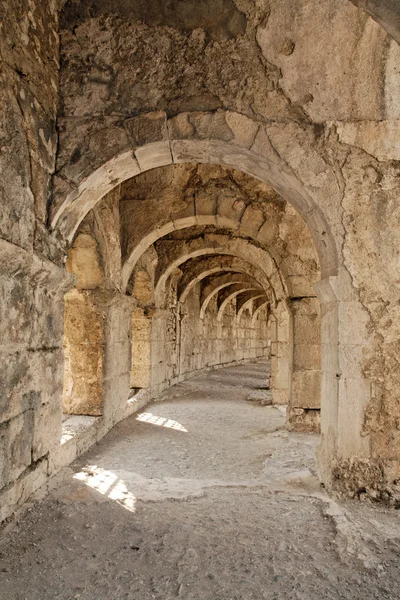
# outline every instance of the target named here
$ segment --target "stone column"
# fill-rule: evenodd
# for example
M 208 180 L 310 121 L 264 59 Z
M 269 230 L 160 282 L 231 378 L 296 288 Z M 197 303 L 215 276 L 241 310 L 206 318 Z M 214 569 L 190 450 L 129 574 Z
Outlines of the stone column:
M 131 364 L 131 334 L 132 326 L 130 318 L 135 301 L 130 297 L 116 291 L 109 295 L 107 304 L 105 308 L 105 327 L 104 331 L 105 337 L 103 389 L 103 417 L 108 429 L 123 418 L 129 396 Z
M 290 430 L 303 431 L 313 431 L 318 432 L 320 427 L 321 356 L 321 336 L 319 300 L 315 297 L 299 297 L 290 299 L 290 305 L 292 316 L 293 340 L 293 363 L 290 400 L 288 410 L 288 426 Z
M 272 392 L 273 404 L 288 404 L 290 395 L 290 378 L 292 366 L 291 349 L 291 317 L 285 304 L 280 303 L 276 308 L 272 309 L 270 318 L 271 322 L 271 378 L 270 385 Z
M 103 414 L 103 383 L 104 371 L 106 306 L 102 297 L 98 290 L 82 290 L 74 288 L 65 297 L 65 324 L 63 345 L 64 349 L 64 369 L 63 412 L 67 414 L 99 416 Z
M 130 388 L 148 388 L 151 384 L 151 354 L 152 332 L 152 315 L 144 309 L 137 307 L 132 314 L 132 348 L 131 357 Z
M 321 355 L 322 375 L 321 398 L 321 441 L 318 451 L 318 465 L 320 478 L 326 485 L 353 491 L 358 487 L 367 485 L 372 481 L 377 484 L 379 470 L 370 464 L 371 453 L 369 436 L 364 434 L 365 410 L 371 398 L 371 384 L 364 375 L 362 358 L 364 350 L 368 347 L 368 334 L 367 330 L 368 316 L 356 296 L 347 276 L 343 273 L 337 277 L 329 277 L 322 280 L 314 286 L 321 304 Z

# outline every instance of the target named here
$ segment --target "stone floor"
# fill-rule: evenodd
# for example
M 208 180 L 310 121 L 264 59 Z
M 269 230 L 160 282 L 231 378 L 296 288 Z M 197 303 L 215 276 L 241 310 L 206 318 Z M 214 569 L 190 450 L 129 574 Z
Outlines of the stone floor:
M 314 451 L 319 439 L 316 435 L 290 434 L 284 430 L 284 410 L 264 405 L 269 396 L 265 389 L 267 364 L 260 363 L 213 371 L 173 387 L 164 394 L 161 403 L 152 403 L 145 411 L 121 423 L 88 454 L 51 481 L 48 492 L 34 502 L 17 525 L 0 537 L 0 600 L 173 600 L 253 600 L 400 599 L 400 527 L 398 511 L 355 501 L 337 502 L 326 495 L 314 475 Z

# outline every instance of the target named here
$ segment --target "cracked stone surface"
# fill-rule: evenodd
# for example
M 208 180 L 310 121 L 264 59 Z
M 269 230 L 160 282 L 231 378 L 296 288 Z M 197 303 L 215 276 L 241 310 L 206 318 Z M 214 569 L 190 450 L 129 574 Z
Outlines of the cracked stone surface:
M 291 434 L 284 429 L 285 419 L 283 407 L 264 406 L 248 399 L 267 387 L 267 363 L 258 363 L 212 371 L 173 387 L 142 412 L 119 424 L 99 445 L 51 481 L 20 522 L 2 535 L 0 546 L 0 580 L 2 600 L 107 599 L 111 600 L 190 599 L 214 600 L 307 599 L 395 599 L 399 582 L 400 527 L 396 510 L 353 501 L 340 504 L 325 494 L 314 474 L 314 452 L 320 438 L 316 434 Z

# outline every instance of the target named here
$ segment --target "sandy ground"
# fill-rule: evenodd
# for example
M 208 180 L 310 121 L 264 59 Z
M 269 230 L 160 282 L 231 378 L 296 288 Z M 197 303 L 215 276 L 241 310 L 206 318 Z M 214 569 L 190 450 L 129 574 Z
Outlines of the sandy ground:
M 314 475 L 314 455 L 319 436 L 286 433 L 284 412 L 275 407 L 262 405 L 259 400 L 268 399 L 265 363 L 213 371 L 169 389 L 160 401 L 120 424 L 93 450 L 50 482 L 48 494 L 29 509 L 16 526 L 0 537 L 0 600 L 171 600 L 249 600 L 400 599 L 400 524 L 397 510 L 355 501 L 338 502 L 327 496 Z

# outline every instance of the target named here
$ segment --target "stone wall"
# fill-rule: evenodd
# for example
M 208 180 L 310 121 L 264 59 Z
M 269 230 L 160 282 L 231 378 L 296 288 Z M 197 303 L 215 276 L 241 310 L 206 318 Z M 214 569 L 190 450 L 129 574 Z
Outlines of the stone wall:
M 67 235 L 95 201 L 93 191 L 101 180 L 103 193 L 113 181 L 121 182 L 131 174 L 174 162 L 211 162 L 231 166 L 266 181 L 297 209 L 310 229 L 319 255 L 322 277 L 318 290 L 322 322 L 322 443 L 319 462 L 325 484 L 356 487 L 372 473 L 367 488 L 379 472 L 381 490 L 397 481 L 398 450 L 396 377 L 389 373 L 397 372 L 398 306 L 396 243 L 397 235 L 398 157 L 399 79 L 396 69 L 398 46 L 377 23 L 346 0 L 331 0 L 327 3 L 284 0 L 251 2 L 243 1 L 235 3 L 245 20 L 245 29 L 227 27 L 226 13 L 217 32 L 207 32 L 197 11 L 187 30 L 181 28 L 175 12 L 168 14 L 168 24 L 153 14 L 138 22 L 136 12 L 100 3 L 94 12 L 71 11 L 72 2 L 67 2 L 62 20 L 63 56 L 61 130 L 59 168 L 64 178 L 55 197 L 53 220 Z M 163 109 L 168 118 L 164 126 L 150 130 L 136 115 Z M 68 205 L 79 193 L 81 204 Z
M 8 517 L 17 506 L 22 504 L 34 490 L 44 483 L 49 473 L 49 453 L 61 441 L 61 412 L 60 403 L 63 375 L 63 354 L 61 345 L 63 329 L 63 296 L 72 283 L 63 268 L 63 251 L 55 240 L 51 240 L 46 228 L 51 176 L 55 169 L 59 55 L 57 5 L 52 1 L 19 0 L 1 3 L 0 12 L 0 192 L 0 364 L 0 520 Z
M 178 3 L 62 1 L 59 27 L 56 0 L 10 0 L 0 5 L 0 188 L 2 209 L 0 217 L 0 353 L 1 365 L 0 448 L 0 520 L 8 517 L 48 476 L 92 444 L 146 398 L 129 400 L 132 364 L 132 314 L 138 307 L 152 323 L 151 369 L 158 382 L 173 381 L 209 360 L 208 338 L 214 334 L 220 360 L 243 356 L 261 339 L 251 333 L 256 324 L 244 313 L 234 336 L 234 301 L 218 322 L 218 297 L 211 300 L 206 315 L 217 314 L 190 322 L 180 310 L 188 303 L 201 310 L 194 290 L 203 272 L 246 274 L 264 290 L 271 305 L 272 371 L 276 397 L 295 399 L 288 415 L 310 415 L 316 388 L 321 377 L 322 437 L 318 460 L 323 483 L 354 495 L 361 487 L 384 499 L 395 496 L 400 473 L 399 344 L 399 134 L 400 105 L 399 46 L 378 24 L 347 0 L 257 0 L 217 0 L 208 19 L 210 3 Z M 62 416 L 64 305 L 66 299 L 92 299 L 96 307 L 98 336 L 91 372 L 98 380 L 97 413 L 103 413 L 83 440 L 60 444 Z M 397 12 L 390 0 L 379 5 L 357 1 L 397 38 Z M 178 358 L 194 327 L 205 350 L 195 358 Z M 98 268 L 80 288 L 79 273 L 94 247 L 99 257 Z M 81 265 L 72 254 L 79 247 L 77 232 L 90 236 L 80 249 L 86 257 Z M 149 276 L 146 284 L 138 286 L 138 268 Z M 71 274 L 63 266 L 70 247 Z M 68 326 L 65 344 L 70 374 L 74 369 L 68 355 Z M 176 297 L 168 296 L 171 276 Z M 194 228 L 188 238 L 181 232 Z

